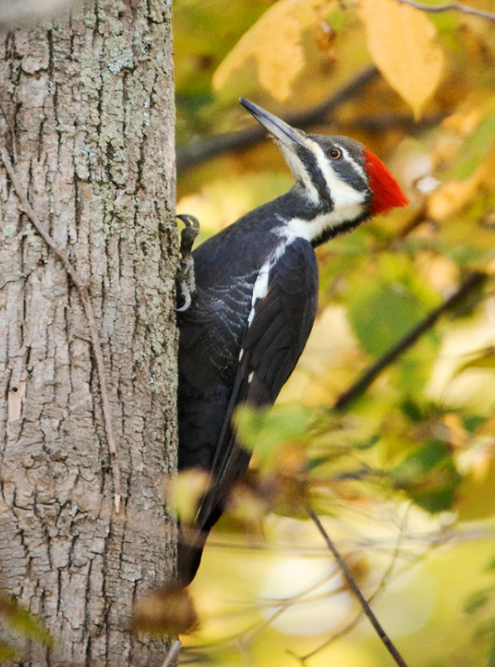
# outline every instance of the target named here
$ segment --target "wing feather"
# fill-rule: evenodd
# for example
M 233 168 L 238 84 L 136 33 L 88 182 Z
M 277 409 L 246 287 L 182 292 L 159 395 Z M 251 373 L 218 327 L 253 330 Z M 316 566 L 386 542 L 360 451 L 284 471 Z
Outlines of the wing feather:
M 317 307 L 318 274 L 315 254 L 310 244 L 301 238 L 286 246 L 285 252 L 270 269 L 266 296 L 255 304 L 255 315 L 246 331 L 242 346 L 243 354 L 237 368 L 234 385 L 218 441 L 212 471 L 212 486 L 202 503 L 197 516 L 197 525 L 200 530 L 209 529 L 212 514 L 217 513 L 219 503 L 224 502 L 233 483 L 247 468 L 251 454 L 238 443 L 232 424 L 232 416 L 237 406 L 244 404 L 261 407 L 273 404 L 283 386 L 291 374 L 304 348 L 313 325 Z

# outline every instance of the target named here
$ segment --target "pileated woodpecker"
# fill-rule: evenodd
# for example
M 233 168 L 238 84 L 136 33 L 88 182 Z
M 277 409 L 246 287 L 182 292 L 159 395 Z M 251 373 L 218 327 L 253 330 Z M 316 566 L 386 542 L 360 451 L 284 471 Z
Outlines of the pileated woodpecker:
M 341 233 L 352 229 L 371 217 L 407 203 L 407 199 L 385 165 L 363 145 L 347 137 L 311 135 L 294 128 L 257 105 L 241 98 L 240 102 L 269 133 L 281 150 L 296 182 L 287 193 L 255 209 L 198 247 L 193 253 L 195 287 L 189 308 L 179 313 L 180 341 L 179 364 L 179 471 L 194 468 L 209 471 L 210 487 L 200 500 L 192 526 L 179 528 L 178 568 L 180 585 L 187 586 L 196 574 L 208 533 L 223 512 L 233 485 L 246 471 L 251 455 L 238 441 L 231 420 L 236 407 L 242 404 L 258 407 L 271 406 L 291 374 L 304 348 L 313 325 L 317 309 L 318 271 L 314 247 Z

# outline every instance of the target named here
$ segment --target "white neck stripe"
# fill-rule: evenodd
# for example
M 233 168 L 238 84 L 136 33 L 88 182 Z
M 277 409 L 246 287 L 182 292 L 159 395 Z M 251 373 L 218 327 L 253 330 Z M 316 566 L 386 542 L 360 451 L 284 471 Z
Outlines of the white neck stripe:
M 336 229 L 344 223 L 352 221 L 362 216 L 364 212 L 364 208 L 362 204 L 354 203 L 348 206 L 326 213 L 320 214 L 311 220 L 306 220 L 298 218 L 293 218 L 286 223 L 279 233 L 284 236 L 293 241 L 297 238 L 301 238 L 311 242 L 319 238 L 329 229 Z

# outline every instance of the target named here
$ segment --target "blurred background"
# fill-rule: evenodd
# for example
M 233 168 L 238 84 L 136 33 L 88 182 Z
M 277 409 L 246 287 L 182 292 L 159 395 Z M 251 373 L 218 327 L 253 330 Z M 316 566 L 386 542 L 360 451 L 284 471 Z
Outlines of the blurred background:
M 174 27 L 177 98 L 178 212 L 198 216 L 203 240 L 292 185 L 291 175 L 280 154 L 236 100 L 241 94 L 310 133 L 346 134 L 364 143 L 389 166 L 409 198 L 410 206 L 380 217 L 318 249 L 321 285 L 318 317 L 306 350 L 272 413 L 265 420 L 246 412 L 238 416 L 241 435 L 256 450 L 248 482 L 236 490 L 230 510 L 210 537 L 199 573 L 191 589 L 201 624 L 186 637 L 180 663 L 253 666 L 324 665 L 374 667 L 394 664 L 358 607 L 314 525 L 305 517 L 303 500 L 309 499 L 407 663 L 413 667 L 495 666 L 495 192 L 495 2 L 478 0 L 459 10 L 434 13 L 393 0 L 328 1 L 321 0 L 175 0 Z

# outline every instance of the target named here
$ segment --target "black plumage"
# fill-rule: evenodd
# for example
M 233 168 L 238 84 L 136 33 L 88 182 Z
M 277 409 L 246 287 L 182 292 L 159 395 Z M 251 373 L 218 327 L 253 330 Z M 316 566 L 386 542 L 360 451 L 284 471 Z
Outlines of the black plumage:
M 211 472 L 213 485 L 200 510 L 194 526 L 200 548 L 184 543 L 179 545 L 180 580 L 186 585 L 192 578 L 199 563 L 201 548 L 208 531 L 221 513 L 233 482 L 245 473 L 251 455 L 238 445 L 230 422 L 235 407 L 243 402 L 258 407 L 271 405 L 292 372 L 309 336 L 316 313 L 318 285 L 316 258 L 309 242 L 299 238 L 289 244 L 276 233 L 280 222 L 271 225 L 266 242 L 259 248 L 249 232 L 257 236 L 256 211 L 201 246 L 193 253 L 197 289 L 190 308 L 180 315 L 179 398 L 179 470 L 201 466 Z M 268 270 L 266 295 L 252 305 L 253 290 L 260 271 L 278 250 L 282 253 Z M 238 257 L 235 249 L 238 231 L 245 231 L 246 247 L 253 250 Z M 221 272 L 209 270 L 211 258 L 219 255 L 228 259 Z M 203 355 L 200 367 L 197 362 L 198 354 Z M 254 318 L 247 324 L 253 306 Z

